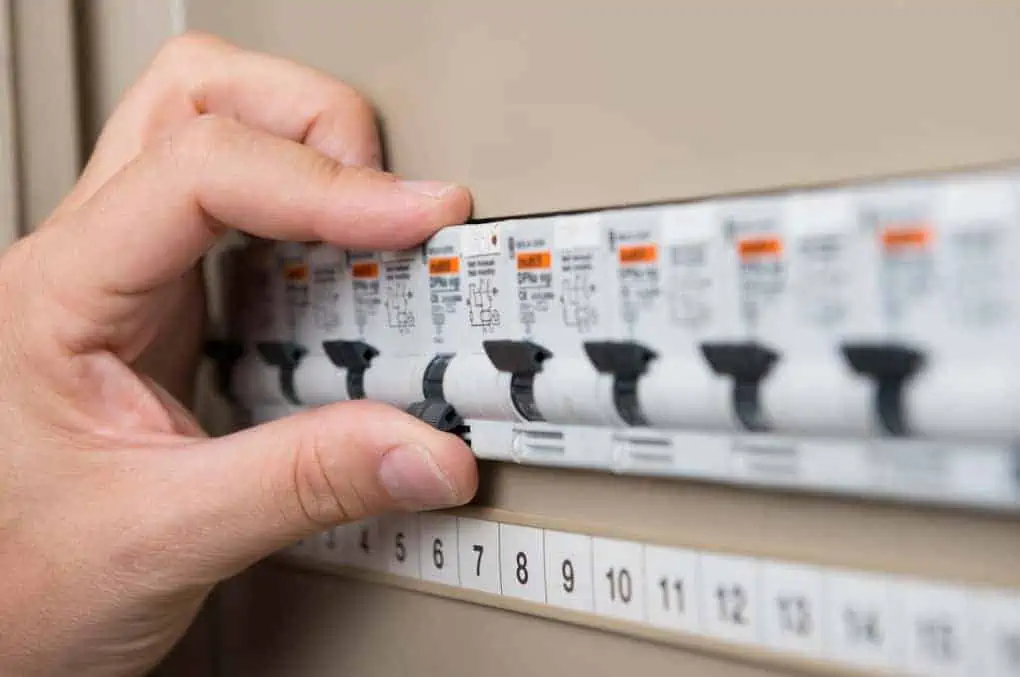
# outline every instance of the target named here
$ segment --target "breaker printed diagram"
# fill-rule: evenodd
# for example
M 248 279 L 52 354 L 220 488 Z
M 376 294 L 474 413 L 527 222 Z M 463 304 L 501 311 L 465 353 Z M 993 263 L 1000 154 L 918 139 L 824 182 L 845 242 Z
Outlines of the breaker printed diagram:
M 484 278 L 470 282 L 466 301 L 469 312 L 469 319 L 471 326 L 481 328 L 484 333 L 492 333 L 500 324 L 500 314 L 495 307 L 495 300 L 498 290 L 490 279 Z
M 395 282 L 387 285 L 387 294 L 384 304 L 387 315 L 387 326 L 394 328 L 401 334 L 409 334 L 415 326 L 416 320 L 414 311 L 411 306 L 412 300 L 414 295 L 405 282 Z
M 577 272 L 573 274 L 565 276 L 563 280 L 562 292 L 560 296 L 564 322 L 566 326 L 576 328 L 581 334 L 589 331 L 597 324 L 599 319 L 595 303 L 596 286 L 589 278 L 588 272 Z

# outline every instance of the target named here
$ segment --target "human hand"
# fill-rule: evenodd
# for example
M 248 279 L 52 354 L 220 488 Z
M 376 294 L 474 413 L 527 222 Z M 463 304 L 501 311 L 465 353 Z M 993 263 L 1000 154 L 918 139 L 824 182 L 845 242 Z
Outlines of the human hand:
M 446 184 L 403 182 L 379 170 L 379 140 L 370 108 L 352 90 L 318 73 L 266 56 L 247 53 L 208 36 L 188 35 L 169 44 L 112 116 L 79 183 L 47 222 L 0 257 L 0 621 L 0 675 L 139 675 L 157 663 L 186 629 L 213 585 L 281 547 L 343 521 L 396 509 L 413 510 L 465 503 L 474 493 L 477 480 L 473 456 L 462 442 L 386 405 L 360 401 L 325 407 L 217 439 L 207 438 L 179 399 L 187 392 L 197 364 L 204 316 L 198 263 L 227 227 L 274 239 L 322 240 L 346 247 L 399 248 L 417 244 L 438 228 L 467 219 L 471 199 L 464 189 Z

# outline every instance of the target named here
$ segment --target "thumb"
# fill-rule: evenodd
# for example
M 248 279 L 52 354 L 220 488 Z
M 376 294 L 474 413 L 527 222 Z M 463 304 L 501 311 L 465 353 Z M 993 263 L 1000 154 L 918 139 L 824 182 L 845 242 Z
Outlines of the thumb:
M 151 540 L 175 535 L 175 552 L 186 560 L 173 562 L 173 577 L 183 576 L 185 584 L 214 583 L 293 542 L 340 523 L 392 511 L 412 511 L 454 506 L 470 501 L 478 485 L 473 452 L 460 440 L 383 403 L 355 400 L 304 412 L 220 438 L 197 442 L 187 453 L 166 453 L 145 464 L 149 480 L 134 483 L 153 510 L 141 519 L 154 523 L 142 526 Z

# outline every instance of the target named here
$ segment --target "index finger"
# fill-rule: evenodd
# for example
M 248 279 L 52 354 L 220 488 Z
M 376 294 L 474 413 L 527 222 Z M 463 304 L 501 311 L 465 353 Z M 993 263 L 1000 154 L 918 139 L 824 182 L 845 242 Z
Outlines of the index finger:
M 247 51 L 208 34 L 191 32 L 175 38 L 165 46 L 139 81 L 130 89 L 107 122 L 79 183 L 61 206 L 63 210 L 77 208 L 148 145 L 178 130 L 192 119 L 206 113 L 231 118 L 280 137 L 302 143 L 343 164 L 381 168 L 381 148 L 373 108 L 357 91 L 324 73 L 279 57 Z

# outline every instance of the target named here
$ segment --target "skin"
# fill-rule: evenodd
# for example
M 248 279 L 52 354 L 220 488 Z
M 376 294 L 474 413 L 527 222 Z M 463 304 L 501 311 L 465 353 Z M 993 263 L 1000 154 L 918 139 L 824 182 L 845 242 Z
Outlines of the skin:
M 470 214 L 470 195 L 462 187 L 434 182 L 405 182 L 380 170 L 379 137 L 371 109 L 356 92 L 320 73 L 268 56 L 245 52 L 208 35 L 188 34 L 169 43 L 113 114 L 79 182 L 47 222 L 0 256 L 0 587 L 0 675 L 76 677 L 141 675 L 158 663 L 188 627 L 212 586 L 280 548 L 335 524 L 389 511 L 426 509 L 465 503 L 478 485 L 473 455 L 462 442 L 386 405 L 362 401 L 327 406 L 221 438 L 206 437 L 183 403 L 194 382 L 205 313 L 198 263 L 230 227 L 279 240 L 322 240 L 350 248 L 398 248 L 416 245 L 442 226 L 463 222 Z

